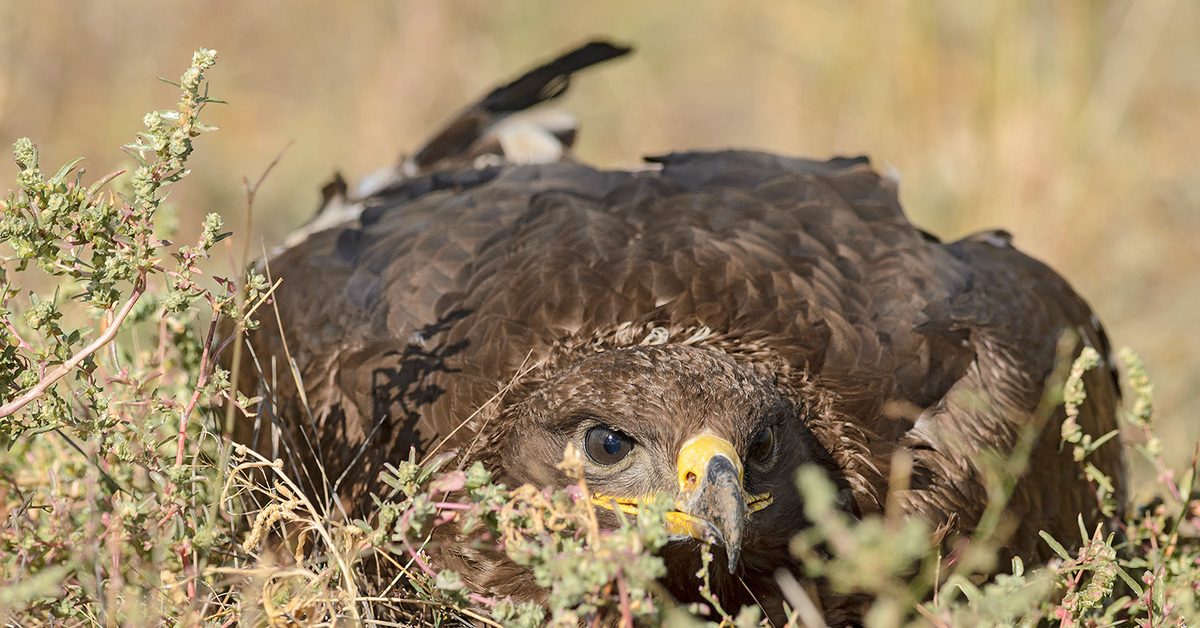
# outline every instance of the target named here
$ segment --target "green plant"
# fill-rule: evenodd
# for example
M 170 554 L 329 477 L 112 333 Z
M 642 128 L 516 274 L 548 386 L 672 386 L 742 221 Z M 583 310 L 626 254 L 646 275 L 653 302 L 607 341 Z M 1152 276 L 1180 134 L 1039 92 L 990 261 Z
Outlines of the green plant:
M 834 488 L 819 470 L 805 468 L 800 473 L 799 486 L 806 500 L 806 514 L 816 525 L 794 538 L 793 549 L 811 577 L 826 579 L 834 592 L 867 594 L 873 600 L 864 623 L 869 627 L 888 628 L 903 626 L 1035 626 L 1055 621 L 1062 626 L 1108 626 L 1118 622 L 1142 627 L 1181 626 L 1198 615 L 1196 595 L 1200 588 L 1200 497 L 1193 494 L 1194 466 L 1177 482 L 1163 462 L 1151 427 L 1152 389 L 1140 360 L 1126 348 L 1120 352 L 1132 401 L 1124 418 L 1143 438 L 1129 447 L 1139 452 L 1160 469 L 1159 486 L 1164 495 L 1151 504 L 1132 508 L 1123 539 L 1080 527 L 1081 548 L 1071 553 L 1044 531 L 1041 537 L 1060 559 L 1030 568 L 1015 558 L 1009 573 L 985 579 L 977 561 L 962 561 L 948 568 L 940 563 L 927 525 L 915 520 L 897 521 L 875 516 L 856 522 L 834 505 Z M 1087 455 L 1114 435 L 1083 439 L 1069 420 L 1063 430 L 1064 442 L 1075 447 L 1075 457 L 1102 499 L 1111 500 L 1111 480 L 1086 463 Z M 1099 363 L 1095 352 L 1086 349 L 1072 364 L 1062 394 L 1069 418 L 1085 397 L 1081 374 Z M 990 528 L 972 538 L 972 550 L 982 555 L 996 555 L 1004 542 Z M 1005 499 L 1002 490 L 992 499 Z
M 185 178 L 194 138 L 213 129 L 200 122 L 200 113 L 216 100 L 208 95 L 204 74 L 215 62 L 215 52 L 201 49 L 176 85 L 182 96 L 177 108 L 145 115 L 146 129 L 125 149 L 138 165 L 126 178 L 118 171 L 88 185 L 76 159 L 47 177 L 41 169 L 35 144 L 26 138 L 15 142 L 18 188 L 1 204 L 0 239 L 5 254 L 0 260 L 0 395 L 4 396 L 0 414 L 0 508 L 4 521 L 0 536 L 0 616 L 59 623 L 140 625 L 166 617 L 193 618 L 218 593 L 206 567 L 232 531 L 230 520 L 214 508 L 220 470 L 212 461 L 220 457 L 220 444 L 197 411 L 202 402 L 228 388 L 228 375 L 213 365 L 218 315 L 240 316 L 231 282 L 209 289 L 198 283 L 208 251 L 224 237 L 221 217 L 210 213 L 194 246 L 175 246 L 155 229 L 170 186 Z

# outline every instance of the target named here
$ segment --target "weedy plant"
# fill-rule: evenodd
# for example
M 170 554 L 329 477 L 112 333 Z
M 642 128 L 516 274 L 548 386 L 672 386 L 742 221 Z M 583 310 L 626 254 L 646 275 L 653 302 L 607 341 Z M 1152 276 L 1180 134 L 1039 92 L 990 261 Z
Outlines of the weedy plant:
M 921 521 L 871 517 L 858 522 L 834 507 L 835 489 L 819 470 L 803 468 L 798 479 L 808 517 L 816 524 L 795 538 L 791 547 L 811 577 L 827 579 L 836 593 L 868 595 L 873 601 L 864 623 L 871 627 L 950 626 L 1185 626 L 1199 618 L 1196 593 L 1200 590 L 1200 495 L 1193 493 L 1194 465 L 1177 481 L 1163 463 L 1151 423 L 1152 389 L 1139 358 L 1126 348 L 1119 351 L 1132 401 L 1124 415 L 1127 439 L 1140 433 L 1141 439 L 1129 447 L 1157 467 L 1162 496 L 1150 505 L 1136 506 L 1122 524 L 1124 539 L 1080 526 L 1080 549 L 1069 553 L 1060 542 L 1043 532 L 1043 540 L 1059 558 L 1031 569 L 1015 558 L 1008 573 L 982 579 L 1005 542 L 996 521 L 982 523 L 963 554 L 949 567 L 941 558 L 929 527 Z M 1109 513 L 1114 509 L 1112 482 L 1087 461 L 1088 456 L 1116 433 L 1093 439 L 1081 434 L 1073 419 L 1086 396 L 1082 374 L 1099 364 L 1099 355 L 1086 347 L 1073 363 L 1051 406 L 1063 403 L 1068 417 L 1062 428 L 1063 445 L 1068 446 Z M 998 460 L 1002 468 L 992 475 L 997 485 L 988 511 L 1001 512 L 1007 499 L 1004 477 L 1022 469 Z M 793 605 L 802 609 L 809 603 L 798 599 Z M 807 620 L 804 625 L 824 625 L 818 620 Z
M 655 553 L 665 542 L 666 495 L 615 530 L 599 529 L 576 451 L 567 453 L 563 468 L 580 482 L 564 490 L 496 486 L 482 466 L 454 470 L 454 454 L 396 462 L 382 477 L 392 492 L 381 496 L 370 520 L 334 521 L 283 473 L 281 464 L 223 440 L 219 424 L 252 416 L 259 401 L 230 391 L 230 377 L 214 360 L 218 351 L 240 352 L 217 337 L 222 315 L 234 331 L 254 326 L 252 315 L 275 289 L 256 273 L 203 283 L 202 261 L 225 234 L 218 215 L 208 215 L 195 246 L 174 246 L 159 217 L 168 187 L 184 179 L 194 137 L 210 130 L 198 118 L 211 99 L 204 79 L 216 53 L 201 49 L 181 79 L 179 107 L 146 115 L 144 132 L 126 149 L 138 165 L 126 179 L 115 173 L 88 184 L 76 159 L 46 177 L 30 140 L 16 142 L 17 187 L 3 203 L 0 225 L 0 396 L 0 619 L 11 625 L 206 625 L 286 626 L 483 624 L 513 626 L 602 624 L 754 626 L 763 622 L 758 609 L 722 609 L 706 586 L 708 604 L 679 609 L 660 593 L 656 580 L 665 568 Z M 834 506 L 834 490 L 822 473 L 805 468 L 798 479 L 813 526 L 792 542 L 809 578 L 835 593 L 870 600 L 867 626 L 1109 626 L 1181 626 L 1196 616 L 1200 569 L 1200 503 L 1193 494 L 1194 467 L 1177 480 L 1162 462 L 1151 424 L 1151 387 L 1136 356 L 1122 351 L 1133 399 L 1126 423 L 1143 438 L 1133 449 L 1156 465 L 1162 496 L 1130 511 L 1122 542 L 1081 528 L 1082 549 L 1070 553 L 1051 537 L 1044 539 L 1061 559 L 1030 569 L 1015 560 L 1010 574 L 980 578 L 999 543 L 994 520 L 971 542 L 972 554 L 947 568 L 921 521 L 881 518 L 854 521 Z M 505 552 L 548 592 L 545 605 L 518 604 L 473 593 L 455 572 L 436 570 L 432 555 L 465 537 L 477 552 Z M 1068 419 L 1062 435 L 1101 497 L 1111 499 L 1112 483 L 1087 463 L 1087 455 L 1113 435 L 1090 440 Z M 792 626 L 823 626 L 815 587 L 784 578 Z M 1098 357 L 1084 353 L 1064 381 L 1067 416 L 1084 398 L 1081 375 Z M 1004 482 L 1022 463 L 1002 461 L 990 513 L 998 517 L 1006 499 Z
M 220 443 L 196 409 L 228 388 L 228 376 L 213 363 L 218 315 L 244 320 L 246 304 L 263 300 L 261 278 L 202 287 L 200 263 L 225 236 L 220 216 L 208 214 L 194 246 L 175 246 L 157 229 L 168 188 L 185 178 L 194 138 L 213 129 L 200 122 L 201 111 L 219 101 L 209 96 L 204 74 L 216 61 L 215 51 L 199 50 L 176 85 L 182 94 L 177 108 L 146 114 L 144 131 L 125 150 L 137 164 L 132 173 L 116 172 L 89 184 L 77 158 L 48 177 L 41 168 L 36 147 L 28 138 L 16 141 L 17 187 L 1 205 L 0 293 L 3 345 L 0 351 L 0 441 L 5 447 L 0 463 L 0 615 L 18 623 L 149 625 L 170 617 L 186 623 L 202 614 L 202 603 L 216 595 L 207 567 L 231 532 L 229 519 L 217 511 Z
M 26 138 L 15 142 L 18 189 L 3 203 L 0 239 L 8 250 L 0 269 L 4 348 L 0 352 L 0 436 L 7 450 L 2 460 L 4 528 L 0 535 L 4 587 L 0 602 L 10 616 L 69 623 L 106 622 L 118 617 L 133 621 L 177 613 L 204 585 L 195 578 L 215 540 L 213 517 L 197 504 L 212 501 L 208 478 L 194 473 L 197 458 L 212 449 L 190 419 L 200 398 L 225 383 L 211 368 L 211 352 L 197 333 L 192 305 L 206 299 L 215 311 L 230 310 L 233 299 L 220 299 L 196 284 L 197 263 L 222 236 L 220 217 L 209 215 L 197 246 L 173 248 L 155 232 L 155 219 L 169 186 L 184 178 L 193 138 L 210 129 L 199 122 L 200 111 L 213 101 L 203 89 L 203 74 L 215 61 L 214 53 L 201 50 L 179 83 L 183 96 L 178 109 L 146 115 L 146 130 L 127 149 L 139 165 L 127 180 L 128 192 L 119 195 L 106 189 L 122 172 L 107 176 L 88 186 L 76 159 L 48 177 L 41 170 L 35 145 Z M 53 288 L 40 292 L 22 287 L 21 282 Z

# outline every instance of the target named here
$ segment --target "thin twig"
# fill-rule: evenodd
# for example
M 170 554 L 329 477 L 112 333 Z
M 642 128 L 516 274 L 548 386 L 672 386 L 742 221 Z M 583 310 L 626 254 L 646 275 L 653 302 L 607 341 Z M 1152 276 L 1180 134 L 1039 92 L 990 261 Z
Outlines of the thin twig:
M 250 242 L 254 211 L 254 199 L 259 188 L 282 158 L 287 149 L 292 145 L 290 141 L 277 155 L 267 167 L 257 181 L 252 186 L 247 178 L 242 178 L 246 188 L 246 208 L 244 230 L 247 239 L 243 245 L 241 262 L 234 269 L 233 277 L 234 297 L 237 303 L 237 311 L 241 312 L 245 302 L 245 272 L 248 262 Z M 230 380 L 235 391 L 240 375 L 243 336 L 245 332 L 245 318 L 235 319 L 231 337 L 233 345 L 230 367 Z M 225 433 L 233 433 L 233 426 L 235 415 L 236 395 L 230 395 L 231 403 L 226 405 L 224 421 Z M 232 241 L 228 249 L 232 257 Z M 223 460 L 222 466 L 227 461 Z
M 33 352 L 33 348 L 24 340 L 10 320 L 7 317 L 3 319 L 3 323 L 18 342 L 18 346 L 23 350 L 29 352 Z
M 630 598 L 628 589 L 625 580 L 624 573 L 620 572 L 617 576 L 617 581 L 618 593 L 621 617 L 621 626 L 625 628 L 633 628 L 634 625 L 630 605 Z
M 75 369 L 82 361 L 102 348 L 115 337 L 121 325 L 145 290 L 145 274 L 143 270 L 136 280 L 130 297 L 105 331 L 91 343 L 43 378 L 32 388 L 16 399 L 0 407 L 0 419 L 11 415 L 42 395 L 57 381 Z
M 201 395 L 203 388 L 208 384 L 209 362 L 214 337 L 221 311 L 214 309 L 205 343 L 203 349 L 196 386 L 192 396 L 180 417 L 175 465 L 177 467 L 181 467 L 183 463 L 188 420 Z

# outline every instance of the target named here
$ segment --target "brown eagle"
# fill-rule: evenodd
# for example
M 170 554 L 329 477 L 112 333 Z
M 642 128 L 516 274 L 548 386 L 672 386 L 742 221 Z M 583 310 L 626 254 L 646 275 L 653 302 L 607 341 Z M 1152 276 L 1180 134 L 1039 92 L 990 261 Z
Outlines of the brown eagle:
M 805 522 L 793 477 L 800 464 L 820 464 L 840 490 L 840 506 L 856 516 L 882 512 L 886 504 L 931 522 L 949 541 L 971 534 L 988 500 L 981 463 L 984 452 L 1010 452 L 1026 425 L 1040 425 L 1028 473 L 1019 480 L 1008 508 L 1016 523 L 1009 553 L 1032 559 L 1049 553 L 1036 534 L 1044 529 L 1065 542 L 1078 538 L 1077 517 L 1092 527 L 1104 517 L 1071 452 L 1060 449 L 1061 409 L 1038 413 L 1064 333 L 1099 351 L 1104 363 L 1084 376 L 1088 394 L 1077 423 L 1094 438 L 1115 429 L 1119 392 L 1104 331 L 1086 303 L 1053 270 L 1015 250 L 1007 233 L 992 230 L 947 243 L 909 223 L 899 204 L 895 182 L 874 172 L 866 158 L 804 159 L 741 151 L 677 153 L 648 159 L 644 168 L 605 171 L 575 161 L 570 154 L 575 124 L 560 116 L 532 116 L 524 110 L 564 93 L 571 73 L 629 52 L 608 42 L 593 42 L 534 69 L 459 114 L 416 154 L 351 196 L 340 179 L 326 188 L 326 203 L 316 219 L 269 259 L 269 271 L 282 281 L 273 310 L 250 340 L 259 371 L 241 384 L 269 393 L 263 421 L 241 425 L 237 437 L 286 460 L 313 495 L 357 514 L 370 508 L 383 464 L 434 448 L 459 450 L 464 465 L 480 461 L 508 486 L 569 484 L 557 466 L 569 444 L 584 452 L 585 478 L 600 502 L 631 505 L 662 491 L 673 493 L 682 525 L 666 549 L 665 587 L 680 600 L 695 600 L 700 537 L 712 533 L 721 549 L 713 584 L 727 609 L 758 602 L 775 618 L 782 607 L 776 571 L 798 569 L 787 544 Z M 537 600 L 540 592 L 505 569 L 476 564 L 462 575 L 479 590 Z M 1124 464 L 1115 439 L 1089 459 L 1114 480 L 1118 504 L 1123 498 Z M 890 467 L 899 452 L 912 462 L 907 487 L 888 498 Z M 300 391 L 286 374 L 292 362 L 304 385 Z

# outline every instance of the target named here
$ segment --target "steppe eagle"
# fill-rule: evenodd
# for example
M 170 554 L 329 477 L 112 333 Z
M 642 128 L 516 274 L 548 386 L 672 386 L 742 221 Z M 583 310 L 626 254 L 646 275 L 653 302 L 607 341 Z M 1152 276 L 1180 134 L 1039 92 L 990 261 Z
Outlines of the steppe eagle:
M 666 588 L 681 601 L 695 599 L 699 536 L 712 532 L 721 548 L 713 585 L 728 608 L 757 602 L 778 618 L 777 569 L 797 569 L 787 543 L 805 522 L 793 477 L 799 464 L 814 463 L 829 471 L 844 509 L 858 517 L 885 509 L 891 465 L 899 451 L 912 463 L 908 486 L 892 498 L 893 507 L 931 522 L 949 543 L 972 533 L 987 501 L 981 452 L 1008 452 L 1037 414 L 1064 332 L 1101 353 L 1103 365 L 1085 374 L 1088 396 L 1077 421 L 1094 438 L 1115 429 L 1119 392 L 1104 331 L 1088 306 L 1056 272 L 1017 251 L 1003 231 L 988 231 L 947 243 L 909 223 L 899 204 L 896 185 L 860 157 L 818 161 L 745 151 L 685 152 L 650 158 L 644 167 L 604 171 L 576 161 L 570 151 L 576 126 L 562 115 L 527 116 L 523 110 L 562 94 L 573 71 L 628 53 L 628 48 L 594 41 L 525 74 L 456 116 L 414 155 L 352 194 L 340 179 L 327 187 L 320 215 L 269 258 L 269 271 L 283 282 L 251 343 L 257 363 L 274 377 L 248 372 L 243 388 L 269 387 L 268 422 L 242 424 L 236 437 L 284 458 L 317 497 L 333 496 L 352 514 L 371 509 L 382 465 L 434 447 L 459 450 L 464 465 L 481 460 L 507 486 L 566 484 L 558 464 L 568 443 L 584 453 L 586 483 L 600 498 L 630 505 L 663 490 L 675 495 L 679 512 L 705 525 L 679 532 L 666 550 Z M 1009 552 L 1029 559 L 1046 556 L 1039 529 L 1067 542 L 1078 538 L 1077 516 L 1091 527 L 1103 520 L 1099 505 L 1069 450 L 1060 449 L 1061 408 L 1046 419 L 1008 509 L 1017 523 Z M 491 564 L 464 568 L 466 581 L 481 591 L 539 600 L 536 587 Z M 1115 439 L 1090 459 L 1114 481 L 1119 504 L 1124 492 L 1124 464 Z M 286 374 L 290 358 L 305 384 L 301 395 Z

